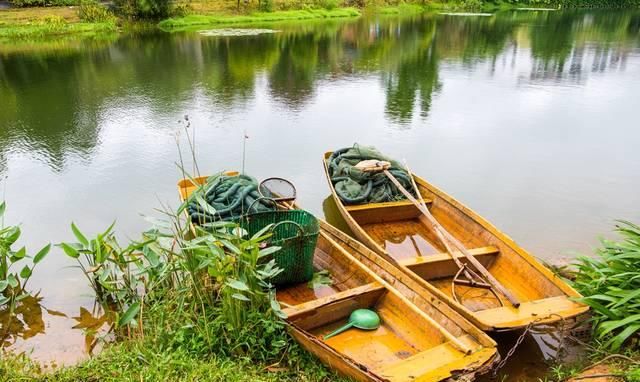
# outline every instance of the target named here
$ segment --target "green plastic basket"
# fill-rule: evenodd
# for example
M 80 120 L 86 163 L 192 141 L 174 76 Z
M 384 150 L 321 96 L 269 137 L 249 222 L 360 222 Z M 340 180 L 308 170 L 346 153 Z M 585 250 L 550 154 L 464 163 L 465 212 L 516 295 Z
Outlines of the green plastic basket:
M 278 285 L 307 282 L 313 278 L 313 257 L 319 232 L 318 220 L 309 212 L 302 210 L 280 210 L 255 213 L 244 216 L 237 221 L 241 227 L 247 231 L 249 235 L 253 235 L 268 225 L 273 224 L 271 231 L 272 235 L 269 241 L 269 245 L 280 246 L 280 250 L 273 254 L 276 264 L 284 270 L 271 280 L 273 284 Z

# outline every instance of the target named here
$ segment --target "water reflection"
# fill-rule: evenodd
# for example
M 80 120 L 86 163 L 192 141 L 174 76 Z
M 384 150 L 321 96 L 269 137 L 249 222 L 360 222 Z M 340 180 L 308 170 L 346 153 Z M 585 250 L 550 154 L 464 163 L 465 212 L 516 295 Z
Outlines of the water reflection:
M 446 84 L 440 79 L 441 63 L 458 62 L 467 67 L 473 67 L 485 61 L 490 63 L 492 72 L 501 60 L 515 61 L 524 54 L 532 57 L 528 82 L 553 81 L 585 82 L 585 73 L 624 69 L 628 56 L 640 39 L 640 15 L 636 12 L 524 12 L 502 13 L 492 17 L 459 17 L 426 15 L 403 18 L 383 18 L 300 26 L 281 26 L 282 33 L 243 37 L 206 37 L 189 34 L 168 35 L 155 33 L 121 38 L 115 43 L 90 46 L 86 49 L 35 52 L 30 54 L 4 54 L 0 61 L 0 89 L 3 104 L 0 110 L 0 163 L 6 162 L 6 154 L 17 147 L 39 156 L 57 170 L 62 168 L 67 154 L 72 152 L 89 159 L 98 142 L 100 119 L 105 118 L 104 109 L 116 102 L 122 110 L 109 118 L 123 118 L 141 108 L 148 109 L 156 120 L 181 110 L 198 95 L 205 94 L 209 102 L 229 109 L 242 107 L 256 98 L 256 85 L 264 78 L 271 96 L 290 109 L 299 110 L 313 98 L 319 85 L 325 81 L 335 81 L 355 75 L 378 74 L 385 93 L 385 109 L 389 120 L 401 125 L 416 117 L 427 118 L 434 97 Z

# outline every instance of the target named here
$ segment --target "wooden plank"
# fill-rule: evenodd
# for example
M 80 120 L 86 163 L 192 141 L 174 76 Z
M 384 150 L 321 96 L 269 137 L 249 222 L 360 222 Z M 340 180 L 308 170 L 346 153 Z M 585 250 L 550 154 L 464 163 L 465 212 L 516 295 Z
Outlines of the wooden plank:
M 484 310 L 476 312 L 476 315 L 482 320 L 498 328 L 508 328 L 514 326 L 523 326 L 534 320 L 541 322 L 551 322 L 558 321 L 560 317 L 565 318 L 573 317 L 586 311 L 585 306 L 569 299 L 567 296 L 558 296 L 539 300 L 522 303 L 518 309 L 508 306 Z
M 315 355 L 326 365 L 330 368 L 357 381 L 373 381 L 378 382 L 389 381 L 380 377 L 372 372 L 364 365 L 338 352 L 324 343 L 319 339 L 293 324 L 289 324 L 289 331 L 296 341 L 306 350 Z
M 367 224 L 388 222 L 399 221 L 416 218 L 420 215 L 420 211 L 409 201 L 398 201 L 396 202 L 391 202 L 357 205 L 345 206 L 346 211 L 360 224 Z M 433 201 L 430 199 L 423 199 L 428 205 Z
M 377 374 L 391 381 L 438 381 L 453 377 L 459 377 L 461 372 L 469 367 L 469 363 L 480 366 L 491 353 L 486 349 L 481 350 L 463 358 L 459 357 L 455 348 L 450 343 L 446 343 L 423 352 L 418 353 L 402 361 L 389 365 L 381 369 L 376 370 Z
M 408 268 L 425 280 L 430 280 L 447 277 L 452 277 L 457 273 L 459 269 L 452 259 L 450 254 L 446 253 L 439 253 L 434 255 L 418 257 L 408 259 L 400 260 L 399 264 Z M 489 268 L 500 251 L 495 247 L 491 246 L 476 248 L 468 250 L 485 268 Z M 453 255 L 462 261 L 462 263 L 466 263 L 464 255 L 459 252 Z
M 315 310 L 324 305 L 327 305 L 342 300 L 369 293 L 373 291 L 378 291 L 385 288 L 378 282 L 373 282 L 368 284 L 336 293 L 331 295 L 303 303 L 283 310 L 290 318 L 292 318 L 303 313 Z
M 375 305 L 380 296 L 386 292 L 385 288 L 381 287 L 363 292 L 359 294 L 353 294 L 349 296 L 345 296 L 341 299 L 326 301 L 321 305 L 316 305 L 311 302 L 303 308 L 296 311 L 288 312 L 285 308 L 285 313 L 290 314 L 287 321 L 292 322 L 306 330 L 311 330 L 341 319 L 347 318 L 354 310 L 361 308 L 370 308 Z M 329 299 L 336 296 L 332 295 Z

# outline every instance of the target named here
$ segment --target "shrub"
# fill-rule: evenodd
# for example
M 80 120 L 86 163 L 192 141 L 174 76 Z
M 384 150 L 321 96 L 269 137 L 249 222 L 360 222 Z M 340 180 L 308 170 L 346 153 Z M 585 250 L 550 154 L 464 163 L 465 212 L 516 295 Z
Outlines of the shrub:
M 616 231 L 621 235 L 622 240 L 616 241 L 601 239 L 602 247 L 597 250 L 598 257 L 581 257 L 577 259 L 577 271 L 574 286 L 584 297 L 580 300 L 592 308 L 593 314 L 594 334 L 597 338 L 606 340 L 604 347 L 616 350 L 640 333 L 640 226 L 622 220 L 616 227 Z
M 45 6 L 64 6 L 77 5 L 81 0 L 10 0 L 11 4 L 17 7 L 24 7 Z
M 111 11 L 102 5 L 94 1 L 82 1 L 77 11 L 78 16 L 82 21 L 91 22 L 107 22 L 114 21 L 115 17 Z
M 328 10 L 332 10 L 336 8 L 340 5 L 339 2 L 339 0 L 320 0 L 319 3 L 319 5 L 323 8 Z
M 162 19 L 170 16 L 170 13 L 173 2 L 172 0 L 114 0 L 114 2 L 116 13 L 126 18 L 133 19 Z
M 273 0 L 260 0 L 259 3 L 259 10 L 263 12 L 272 12 L 274 9 L 274 5 Z

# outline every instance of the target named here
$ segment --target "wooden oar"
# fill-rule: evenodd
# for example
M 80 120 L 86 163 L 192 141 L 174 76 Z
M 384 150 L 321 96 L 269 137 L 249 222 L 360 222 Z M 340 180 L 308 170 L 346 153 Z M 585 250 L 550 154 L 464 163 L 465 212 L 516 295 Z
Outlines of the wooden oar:
M 366 172 L 378 172 L 382 171 L 394 184 L 403 194 L 409 200 L 422 212 L 436 232 L 439 238 L 445 237 L 443 244 L 447 247 L 446 241 L 452 242 L 474 267 L 493 287 L 507 298 L 513 306 L 517 308 L 520 304 L 519 300 L 494 277 L 460 242 L 449 233 L 445 229 L 431 214 L 427 208 L 416 200 L 388 170 L 390 166 L 390 162 L 385 162 L 373 160 L 359 162 L 355 167 Z
M 445 247 L 446 251 L 457 266 L 460 271 L 466 278 L 466 280 L 457 280 L 454 278 L 453 282 L 474 287 L 486 288 L 488 289 L 492 287 L 488 284 L 473 279 L 481 279 L 476 273 L 471 270 L 464 264 L 460 261 L 451 247 L 450 244 L 445 235 L 447 232 L 434 218 L 429 220 L 432 229 Z M 422 207 L 422 209 L 428 211 L 428 209 L 412 174 L 405 162 L 405 168 L 406 168 L 414 190 Z M 455 293 L 453 297 L 455 298 Z

